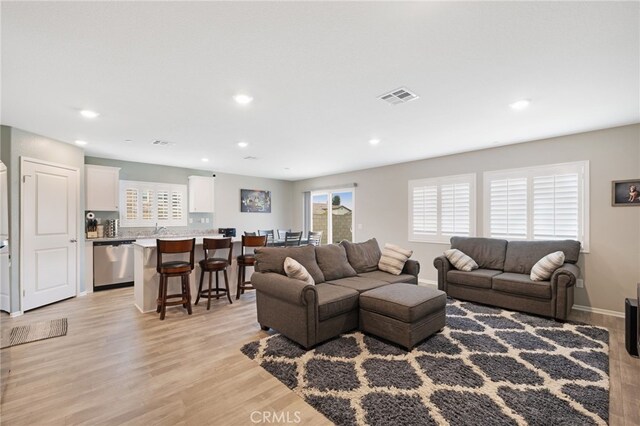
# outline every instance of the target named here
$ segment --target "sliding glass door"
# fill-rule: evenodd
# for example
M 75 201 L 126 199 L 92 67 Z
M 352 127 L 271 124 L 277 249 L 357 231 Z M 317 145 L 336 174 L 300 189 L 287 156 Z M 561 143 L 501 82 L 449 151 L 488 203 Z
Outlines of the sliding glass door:
M 354 189 L 340 189 L 342 190 L 312 192 L 310 199 L 310 230 L 316 232 L 322 232 L 322 244 L 338 243 L 343 240 L 354 241 Z

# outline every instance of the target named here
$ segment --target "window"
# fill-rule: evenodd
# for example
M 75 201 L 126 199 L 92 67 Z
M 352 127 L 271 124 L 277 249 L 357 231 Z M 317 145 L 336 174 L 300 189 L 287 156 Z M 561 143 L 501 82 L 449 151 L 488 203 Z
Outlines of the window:
M 120 214 L 122 227 L 141 227 L 158 225 L 159 226 L 187 226 L 186 203 L 187 186 L 183 185 L 130 181 L 120 181 L 122 210 Z
M 321 244 L 326 244 L 337 243 L 343 240 L 354 241 L 354 222 L 355 190 L 352 188 L 341 189 L 311 192 L 308 199 L 309 205 L 309 230 L 315 232 L 322 232 Z
M 448 243 L 451 236 L 473 236 L 475 232 L 475 174 L 462 175 L 415 180 L 409 181 L 409 241 L 437 242 Z
M 556 240 L 565 239 L 574 239 L 581 242 L 583 250 L 588 251 L 588 161 L 510 170 L 488 172 L 484 173 L 485 191 L 484 190 L 485 220 L 484 232 L 486 236 L 510 239 Z

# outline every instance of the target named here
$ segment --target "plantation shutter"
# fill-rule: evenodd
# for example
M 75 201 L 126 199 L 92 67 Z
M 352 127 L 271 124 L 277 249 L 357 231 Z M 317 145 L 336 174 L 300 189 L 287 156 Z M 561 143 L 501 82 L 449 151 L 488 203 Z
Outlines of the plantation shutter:
M 441 187 L 441 234 L 451 236 L 455 235 L 460 236 L 469 236 L 470 228 L 470 183 L 458 183 L 454 184 L 443 184 Z
M 579 192 L 579 174 L 570 174 L 533 177 L 533 239 L 579 239 L 580 235 L 579 212 L 580 205 Z
M 527 178 L 515 178 L 511 179 L 505 179 L 491 180 L 489 184 L 489 201 L 490 205 L 489 212 L 489 236 L 499 238 L 526 238 L 527 234 Z
M 438 214 L 437 209 L 437 195 L 438 189 L 436 185 L 428 186 L 417 186 L 413 188 L 412 195 L 412 219 L 412 233 L 415 239 L 421 239 L 425 236 L 435 236 L 437 233 Z

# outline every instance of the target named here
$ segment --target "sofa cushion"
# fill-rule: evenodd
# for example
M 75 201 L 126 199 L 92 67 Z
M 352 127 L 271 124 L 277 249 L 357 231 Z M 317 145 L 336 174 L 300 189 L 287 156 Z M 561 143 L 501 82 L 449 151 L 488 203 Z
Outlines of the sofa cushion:
M 378 269 L 378 265 L 381 255 L 380 249 L 376 239 L 373 238 L 365 242 L 359 243 L 354 243 L 344 240 L 340 243 L 346 250 L 348 261 L 357 273 L 361 273 L 374 271 Z
M 557 268 L 563 266 L 565 257 L 563 251 L 556 251 L 558 252 L 551 253 L 545 256 L 533 265 L 530 275 L 530 279 L 534 281 L 548 281 Z
M 255 249 L 256 264 L 255 269 L 258 272 L 274 272 L 282 275 L 286 275 L 284 269 L 284 262 L 286 257 L 290 257 L 302 264 L 312 277 L 316 284 L 321 283 L 325 281 L 324 276 L 317 263 L 315 253 L 315 247 L 310 245 L 305 246 L 293 247 L 259 247 Z
M 410 274 L 405 274 L 395 275 L 380 270 L 358 274 L 358 276 L 371 279 L 382 281 L 389 283 L 410 283 L 417 284 L 416 277 Z
M 396 275 L 400 275 L 406 262 L 414 252 L 411 250 L 405 249 L 393 244 L 386 244 L 381 254 L 381 257 L 378 264 L 378 269 Z
M 354 276 L 330 281 L 326 283 L 330 284 L 340 286 L 356 290 L 361 293 L 372 289 L 387 285 L 389 285 L 389 283 L 385 281 L 362 277 L 360 276 Z
M 307 284 L 314 285 L 315 283 L 313 279 L 306 269 L 300 263 L 293 259 L 289 257 L 287 257 L 284 262 L 284 267 L 286 275 L 291 278 L 306 282 Z
M 396 319 L 403 322 L 412 323 L 434 312 L 445 309 L 446 301 L 446 293 L 434 288 L 424 287 L 408 284 L 393 284 L 384 287 L 365 292 L 360 295 L 360 308 L 365 310 Z
M 344 287 L 324 283 L 314 286 L 317 292 L 318 304 L 318 316 L 320 321 L 328 319 L 349 312 L 358 308 L 359 294 L 357 291 Z
M 453 236 L 451 240 L 451 249 L 458 249 L 470 257 L 478 264 L 479 268 L 486 269 L 503 270 L 504 266 L 505 255 L 507 248 L 507 240 L 488 238 L 479 238 L 457 237 Z
M 447 281 L 454 284 L 464 285 L 473 287 L 490 289 L 492 286 L 492 278 L 502 273 L 502 271 L 487 269 L 478 269 L 468 272 L 456 270 L 450 270 L 447 274 Z
M 348 261 L 345 249 L 343 246 L 336 244 L 329 244 L 315 247 L 317 261 L 318 265 L 322 271 L 326 281 L 348 277 L 355 276 L 356 272 Z
M 580 242 L 572 240 L 562 240 L 560 241 L 513 241 L 509 242 L 507 247 L 504 268 L 493 268 L 496 269 L 502 269 L 507 272 L 526 274 L 530 274 L 532 268 L 540 259 L 549 254 L 557 251 L 561 251 L 565 254 L 565 263 L 576 263 L 578 259 L 580 251 Z
M 544 299 L 551 299 L 551 285 L 549 281 L 532 281 L 528 275 L 513 273 L 503 273 L 494 277 L 493 276 L 492 289 L 508 293 Z
M 468 272 L 479 268 L 478 264 L 469 256 L 457 249 L 449 249 L 443 253 L 454 267 L 456 269 L 462 271 Z

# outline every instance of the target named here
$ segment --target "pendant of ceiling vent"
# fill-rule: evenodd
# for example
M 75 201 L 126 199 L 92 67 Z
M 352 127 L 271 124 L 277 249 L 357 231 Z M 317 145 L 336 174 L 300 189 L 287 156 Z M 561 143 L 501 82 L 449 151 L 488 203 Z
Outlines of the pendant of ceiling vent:
M 403 103 L 406 103 L 419 98 L 420 96 L 410 91 L 404 87 L 400 88 L 384 94 L 378 97 L 380 99 L 390 104 L 395 105 Z
M 159 140 L 155 140 L 150 144 L 157 146 L 173 146 L 174 144 L 168 141 Z

